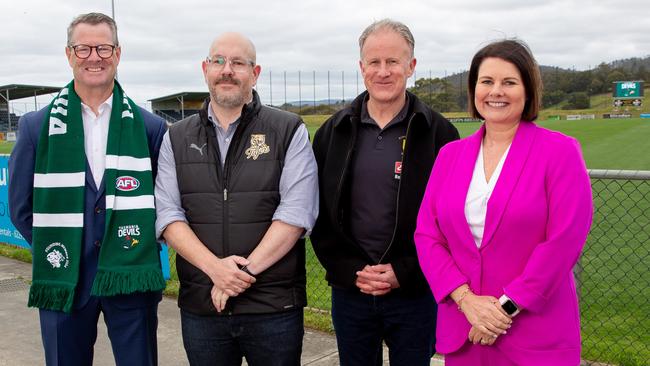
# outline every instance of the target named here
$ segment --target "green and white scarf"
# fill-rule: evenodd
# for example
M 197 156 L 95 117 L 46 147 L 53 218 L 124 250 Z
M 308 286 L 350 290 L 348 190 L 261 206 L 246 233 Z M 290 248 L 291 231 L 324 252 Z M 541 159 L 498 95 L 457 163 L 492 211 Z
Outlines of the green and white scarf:
M 30 289 L 28 306 L 67 312 L 71 312 L 82 253 L 82 236 L 84 220 L 84 210 L 86 158 L 84 147 L 84 134 L 80 99 L 70 82 L 54 99 L 44 121 L 37 150 L 34 179 L 33 216 L 33 282 Z M 154 227 L 155 217 L 151 163 L 144 123 L 135 104 L 124 94 L 119 84 L 115 81 L 112 110 L 109 125 L 104 178 L 106 189 L 106 211 L 105 232 L 100 249 L 98 269 L 91 292 L 94 296 L 108 296 L 138 292 L 161 290 L 165 287 L 160 265 Z

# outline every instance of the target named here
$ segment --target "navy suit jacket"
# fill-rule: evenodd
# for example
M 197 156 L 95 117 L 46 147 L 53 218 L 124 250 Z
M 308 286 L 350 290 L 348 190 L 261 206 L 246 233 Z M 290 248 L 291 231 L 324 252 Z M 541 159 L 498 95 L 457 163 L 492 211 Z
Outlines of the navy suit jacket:
M 9 204 L 10 216 L 13 223 L 31 246 L 32 240 L 33 193 L 33 180 L 37 147 L 47 107 L 38 111 L 25 114 L 19 119 L 18 137 L 9 160 Z M 77 309 L 82 308 L 89 301 L 90 293 L 97 269 L 99 252 L 105 229 L 105 181 L 97 188 L 87 161 L 86 163 L 86 175 L 84 221 L 82 245 L 83 255 L 81 259 L 78 284 L 76 289 L 73 307 Z M 155 179 L 159 149 L 167 126 L 162 119 L 141 108 L 139 110 L 144 120 L 152 165 L 152 171 Z M 149 306 L 159 302 L 161 298 L 161 291 L 114 296 L 102 298 L 103 301 L 109 301 L 119 307 L 130 308 Z

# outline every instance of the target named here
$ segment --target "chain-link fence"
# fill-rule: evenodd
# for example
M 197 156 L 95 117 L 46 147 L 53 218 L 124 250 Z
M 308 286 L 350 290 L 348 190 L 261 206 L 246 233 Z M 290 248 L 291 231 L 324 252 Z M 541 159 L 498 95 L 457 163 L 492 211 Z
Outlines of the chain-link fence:
M 591 232 L 584 248 L 582 258 L 576 269 L 580 297 L 583 356 L 586 365 L 614 364 L 622 366 L 648 365 L 650 360 L 650 171 L 622 171 L 590 170 L 595 210 Z M 325 272 L 313 252 L 311 245 L 307 241 L 307 289 L 309 306 L 305 318 L 321 317 L 312 323 L 327 327 L 329 323 L 330 291 L 324 278 Z M 175 278 L 175 259 L 172 255 L 172 278 Z
M 592 228 L 577 269 L 579 282 L 583 354 L 583 359 L 619 365 L 650 365 L 650 171 L 630 171 L 590 170 L 595 211 Z

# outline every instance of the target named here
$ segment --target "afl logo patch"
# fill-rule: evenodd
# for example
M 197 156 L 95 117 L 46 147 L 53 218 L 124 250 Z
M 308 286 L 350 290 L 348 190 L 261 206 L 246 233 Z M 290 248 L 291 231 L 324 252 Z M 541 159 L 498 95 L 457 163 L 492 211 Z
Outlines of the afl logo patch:
M 116 179 L 116 189 L 122 191 L 131 191 L 135 190 L 139 187 L 140 183 L 136 178 L 129 176 L 121 176 Z

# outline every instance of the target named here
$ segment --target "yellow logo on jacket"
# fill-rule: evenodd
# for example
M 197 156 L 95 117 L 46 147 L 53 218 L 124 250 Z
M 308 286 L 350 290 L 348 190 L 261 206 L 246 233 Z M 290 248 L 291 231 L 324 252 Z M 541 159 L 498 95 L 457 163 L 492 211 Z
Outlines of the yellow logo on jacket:
M 265 134 L 251 134 L 250 146 L 245 152 L 247 159 L 251 159 L 256 160 L 260 155 L 265 154 L 270 152 L 270 148 L 265 142 Z

